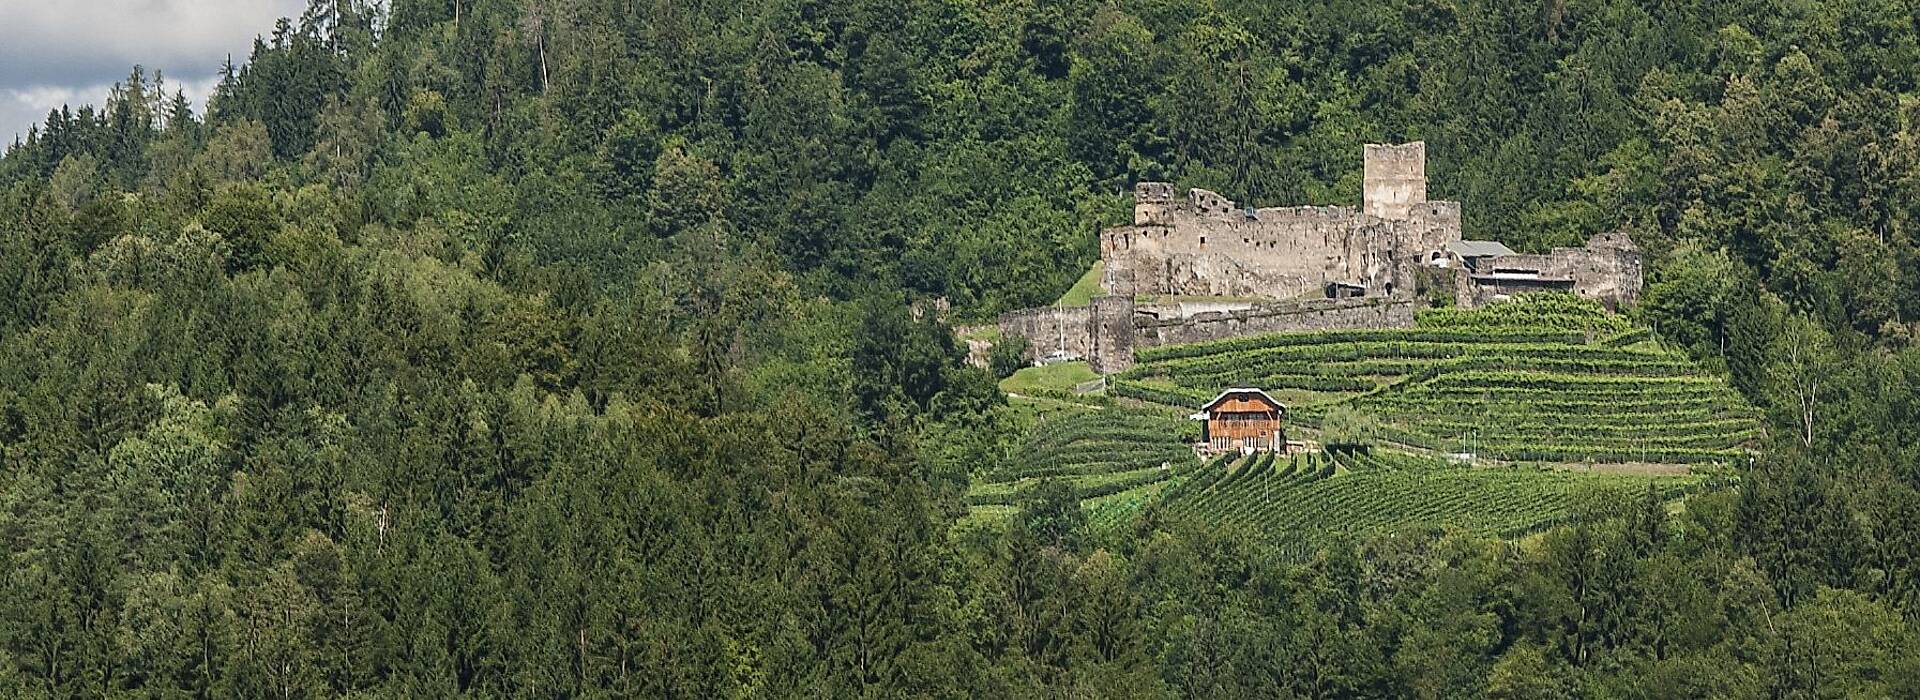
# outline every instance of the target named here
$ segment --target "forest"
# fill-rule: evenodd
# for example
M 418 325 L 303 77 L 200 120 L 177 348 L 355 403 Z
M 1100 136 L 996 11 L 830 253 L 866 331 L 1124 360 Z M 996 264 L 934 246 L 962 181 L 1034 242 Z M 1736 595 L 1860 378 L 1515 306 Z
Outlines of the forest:
M 1668 2 L 1460 0 L 1102 0 L 316 0 L 227 62 L 205 107 L 137 65 L 99 106 L 56 109 L 0 158 L 0 696 L 21 698 L 400 697 L 1024 697 L 1811 698 L 1920 696 L 1920 41 L 1920 8 L 1910 0 Z M 1577 519 L 1518 541 L 1449 528 L 1333 538 L 1309 551 L 1275 546 L 1259 532 L 1154 513 L 1094 536 L 1073 492 L 1041 488 L 1000 528 L 956 529 L 970 483 L 1017 460 L 1027 424 L 950 329 L 1055 299 L 1097 258 L 1097 229 L 1128 216 L 1132 182 L 1167 179 L 1261 205 L 1358 201 L 1361 142 L 1427 142 L 1434 196 L 1463 202 L 1467 235 L 1534 251 L 1624 229 L 1648 251 L 1649 288 L 1629 317 L 1728 382 L 1763 413 L 1764 446 L 1728 487 L 1665 503 L 1594 501 Z

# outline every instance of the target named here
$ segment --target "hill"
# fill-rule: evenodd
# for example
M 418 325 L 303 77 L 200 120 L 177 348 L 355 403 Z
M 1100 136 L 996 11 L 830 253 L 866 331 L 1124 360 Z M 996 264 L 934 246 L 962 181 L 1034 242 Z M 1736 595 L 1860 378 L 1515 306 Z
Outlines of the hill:
M 93 107 L 61 108 L 0 155 L 0 457 L 0 698 L 255 697 L 1723 698 L 1920 697 L 1920 153 L 1920 32 L 1910 6 L 1881 2 L 951 2 L 943 0 L 312 0 L 221 67 L 204 109 L 138 69 Z M 1392 334 L 1272 337 L 1165 351 L 1097 397 L 1081 393 L 1082 367 L 1037 368 L 1010 402 L 948 328 L 1059 300 L 1136 207 L 1139 182 L 1175 182 L 1240 202 L 1363 202 L 1368 177 L 1359 143 L 1427 142 L 1435 200 L 1462 201 L 1461 235 L 1539 254 L 1618 230 L 1644 246 L 1646 288 L 1632 311 L 1667 347 L 1588 307 L 1503 319 L 1438 310 Z M 0 40 L 32 60 L 0 60 L 0 86 L 33 88 L 33 72 L 140 59 L 134 38 L 186 39 L 132 8 L 213 3 L 5 4 Z M 1192 395 L 1245 379 L 1280 387 L 1303 437 L 1360 436 L 1371 452 L 1229 465 L 1184 457 Z M 22 50 L 27 16 L 84 21 L 96 37 L 65 60 Z M 1673 349 L 1713 367 L 1770 418 L 1756 461 L 1745 463 L 1752 410 Z M 1608 510 L 1648 487 L 1685 508 Z M 1711 464 L 1740 459 L 1738 488 L 1716 489 Z
M 1346 406 L 1377 423 L 1377 439 L 1425 450 L 1476 454 L 1502 460 L 1590 463 L 1640 462 L 1697 463 L 1736 460 L 1759 435 L 1758 413 L 1720 378 L 1705 375 L 1695 363 L 1591 302 L 1564 295 L 1532 295 L 1477 310 L 1436 309 L 1420 312 L 1415 328 L 1265 335 L 1141 350 L 1140 363 L 1112 381 L 1113 394 L 1156 403 L 1195 407 L 1225 386 L 1258 386 L 1289 403 L 1294 422 L 1317 427 L 1333 407 Z
M 1597 304 L 1565 295 L 1532 295 L 1473 311 L 1438 309 L 1421 312 L 1416 328 L 1276 334 L 1142 350 L 1139 365 L 1111 379 L 1110 392 L 1139 405 L 1088 410 L 1041 420 L 1025 441 L 1021 470 L 986 476 L 969 491 L 968 503 L 981 515 L 1010 511 L 1021 490 L 1050 478 L 1065 478 L 1079 492 L 1097 527 L 1124 523 L 1141 510 L 1223 526 L 1245 526 L 1282 540 L 1308 541 L 1336 533 L 1369 534 L 1413 526 L 1453 526 L 1502 537 L 1533 532 L 1565 519 L 1586 501 L 1619 502 L 1652 489 L 1661 500 L 1677 499 L 1708 484 L 1706 465 L 1739 461 L 1760 432 L 1756 411 L 1722 381 Z M 1358 439 L 1387 449 L 1218 460 L 1202 465 L 1188 449 L 1198 425 L 1181 417 L 1225 386 L 1259 386 L 1290 403 L 1296 437 L 1359 415 Z M 1439 454 L 1457 454 L 1472 466 L 1444 462 Z

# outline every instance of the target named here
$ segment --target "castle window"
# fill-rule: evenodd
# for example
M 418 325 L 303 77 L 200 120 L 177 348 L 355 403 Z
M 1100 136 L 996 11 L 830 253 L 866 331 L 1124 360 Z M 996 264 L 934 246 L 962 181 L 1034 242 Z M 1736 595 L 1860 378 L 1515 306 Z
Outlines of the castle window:
M 1199 245 L 1204 246 L 1206 243 L 1206 236 L 1199 236 Z

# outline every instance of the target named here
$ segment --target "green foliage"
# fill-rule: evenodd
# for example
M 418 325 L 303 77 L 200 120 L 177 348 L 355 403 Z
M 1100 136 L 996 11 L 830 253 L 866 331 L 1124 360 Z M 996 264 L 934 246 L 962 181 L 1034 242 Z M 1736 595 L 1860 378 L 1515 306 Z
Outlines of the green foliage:
M 1027 358 L 1031 350 L 1030 342 L 1023 335 L 1009 338 L 1001 338 L 993 344 L 988 357 L 989 369 L 995 378 L 1003 380 L 1013 376 L 1028 365 Z
M 206 113 L 138 67 L 95 106 L 56 109 L 0 158 L 0 651 L 2 697 L 1060 697 L 1914 697 L 1920 542 L 1920 354 L 1913 350 L 1920 274 L 1920 47 L 1908 8 L 1892 3 L 1717 4 L 1141 3 L 614 2 L 610 0 L 315 0 L 223 66 Z M 1251 338 L 1147 350 L 1107 397 L 1047 394 L 1056 414 L 1034 425 L 961 360 L 947 325 L 1088 294 L 1099 228 L 1127 221 L 1132 182 L 1167 178 L 1258 204 L 1357 202 L 1361 142 L 1427 140 L 1434 197 L 1468 202 L 1467 234 L 1534 251 L 1620 228 L 1646 249 L 1645 333 L 1569 300 L 1426 313 L 1413 330 Z M 1376 449 L 1319 459 L 1194 460 L 1188 410 L 1227 382 L 1271 382 L 1309 423 L 1340 402 L 1378 420 Z M 1696 477 L 1441 467 L 1387 448 L 1393 442 L 1456 451 L 1469 433 L 1474 452 L 1547 460 L 1695 460 Z M 1738 478 L 1704 464 L 1768 447 Z M 1722 368 L 1755 411 L 1695 367 Z
M 1342 405 L 1328 409 L 1319 422 L 1322 443 L 1326 445 L 1372 445 L 1377 440 L 1378 430 L 1376 423 L 1371 417 L 1350 406 Z
M 1047 479 L 1024 495 L 1015 526 L 1042 545 L 1070 549 L 1076 546 L 1078 531 L 1086 523 L 1086 515 L 1081 505 L 1081 497 L 1075 489 L 1057 480 Z

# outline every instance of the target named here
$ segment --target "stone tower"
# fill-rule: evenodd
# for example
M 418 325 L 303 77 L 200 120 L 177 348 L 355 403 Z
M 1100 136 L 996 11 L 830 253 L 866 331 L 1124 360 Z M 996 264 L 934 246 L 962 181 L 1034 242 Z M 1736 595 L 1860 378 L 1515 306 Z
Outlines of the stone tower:
M 1366 144 L 1364 148 L 1364 181 L 1362 201 L 1364 214 L 1377 218 L 1401 220 L 1408 218 L 1411 206 L 1427 202 L 1424 141 L 1404 144 Z
M 1172 209 L 1174 197 L 1173 184 L 1164 182 L 1141 182 L 1135 185 L 1135 218 L 1134 222 L 1135 226 L 1158 225 L 1170 225 L 1172 220 Z
M 1136 301 L 1130 296 L 1107 295 L 1093 297 L 1090 302 L 1089 325 L 1090 342 L 1089 365 L 1096 373 L 1107 374 L 1121 371 L 1134 366 L 1134 336 L 1133 317 Z

